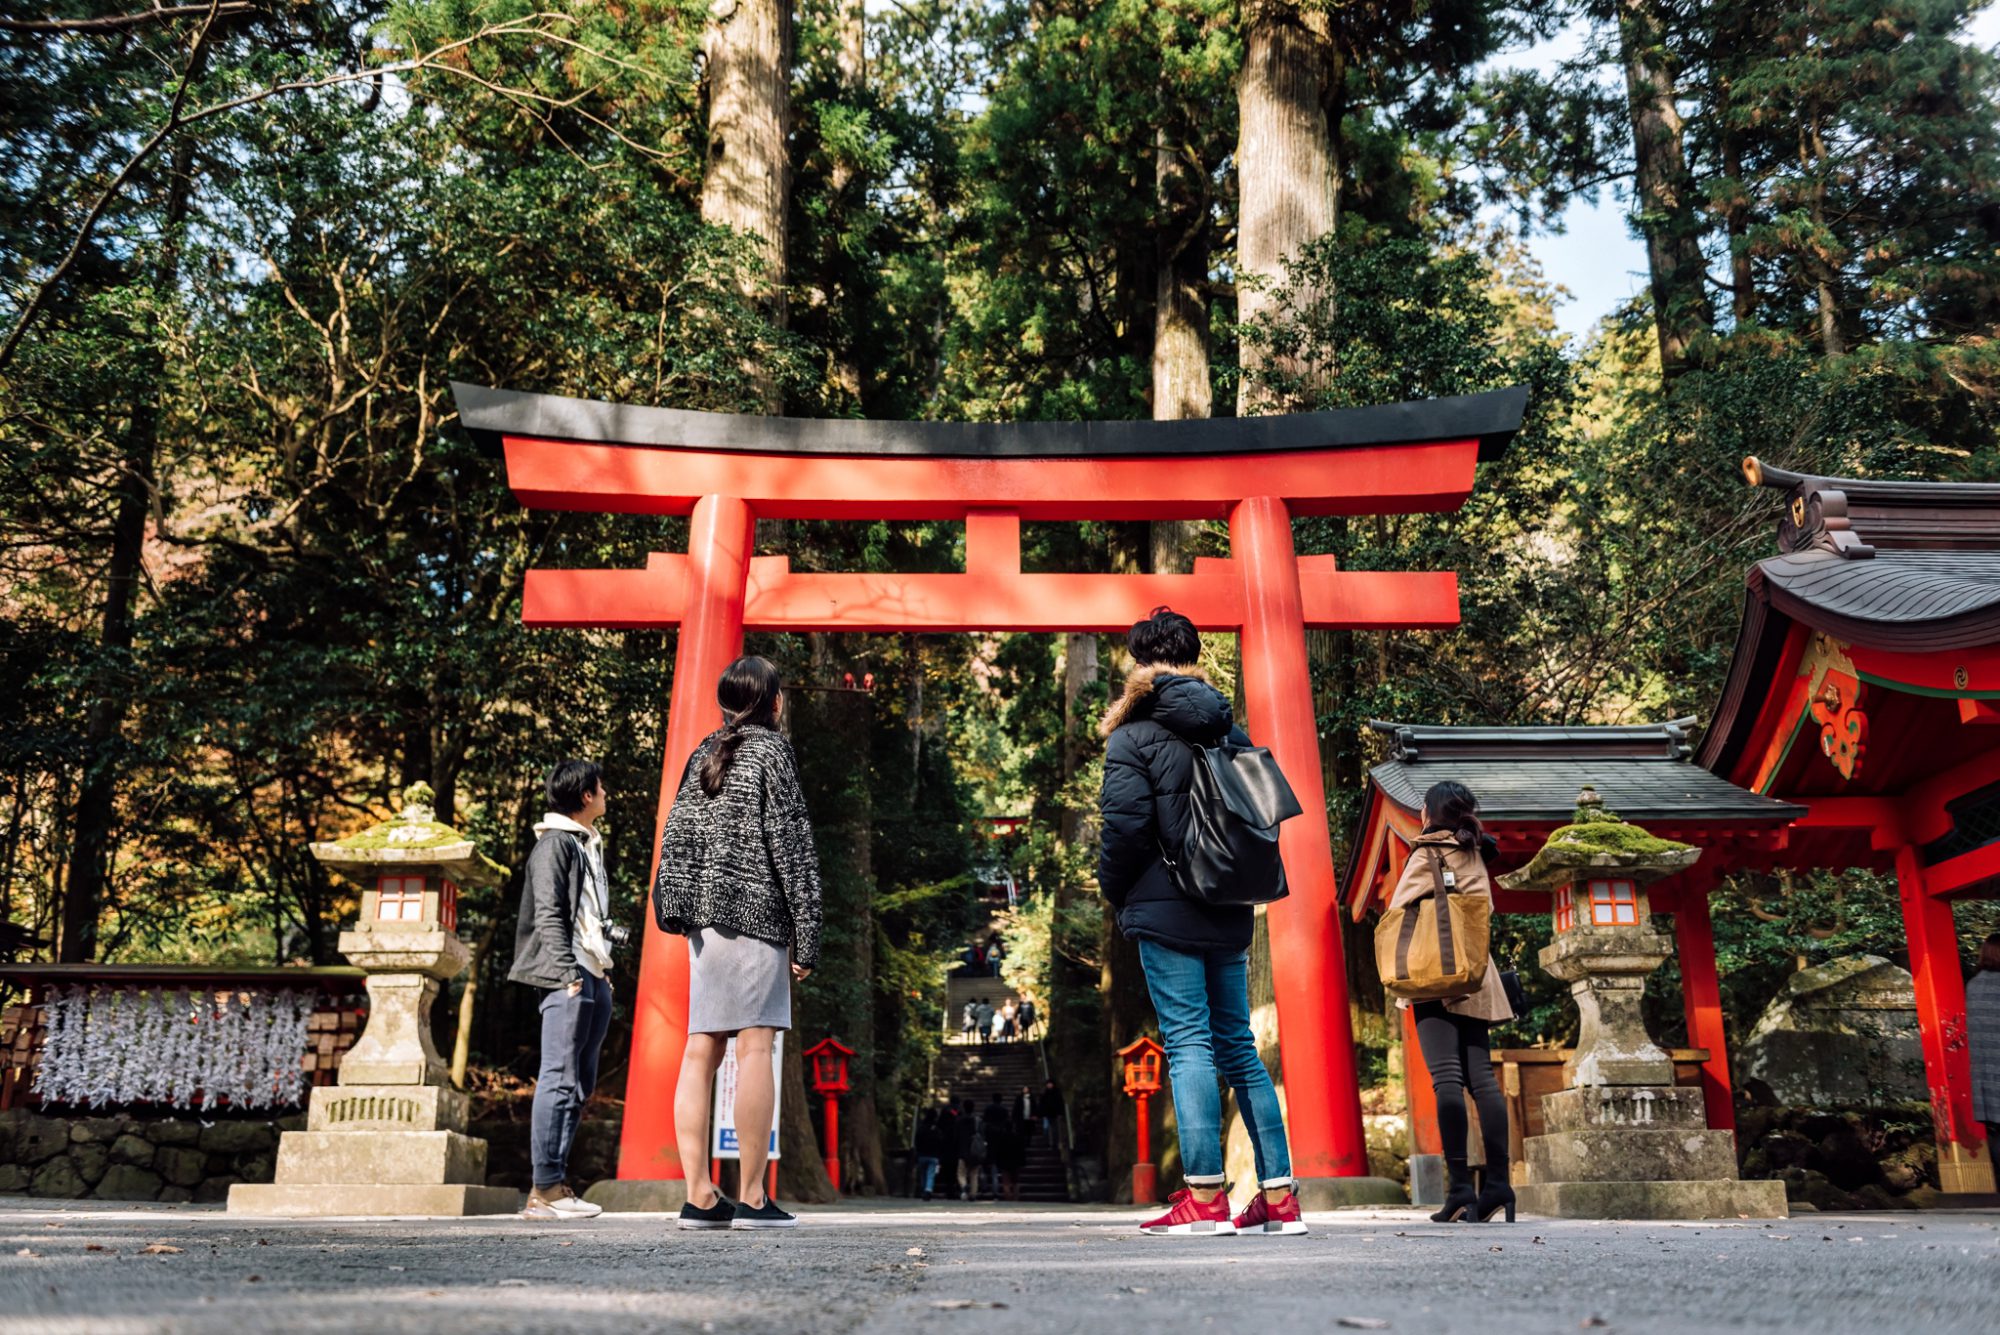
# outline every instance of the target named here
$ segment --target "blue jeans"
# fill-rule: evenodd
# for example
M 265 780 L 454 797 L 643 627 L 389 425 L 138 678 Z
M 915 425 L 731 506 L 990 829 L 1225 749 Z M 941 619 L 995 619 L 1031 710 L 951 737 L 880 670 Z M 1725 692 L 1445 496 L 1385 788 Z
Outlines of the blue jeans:
M 931 1156 L 921 1156 L 916 1159 L 916 1164 L 920 1181 L 918 1187 L 919 1194 L 928 1195 L 932 1193 L 939 1168 L 939 1159 Z
M 1217 1075 L 1232 1088 L 1252 1144 L 1260 1187 L 1281 1187 L 1291 1182 L 1291 1163 L 1275 1087 L 1259 1056 L 1250 1025 L 1247 985 L 1247 950 L 1188 953 L 1143 938 L 1138 942 L 1141 962 L 1167 1050 L 1184 1177 L 1191 1186 L 1214 1187 L 1225 1181 L 1222 1141 L 1222 1101 Z
M 609 981 L 585 973 L 580 990 L 572 997 L 566 988 L 549 989 L 541 1002 L 541 1061 L 531 1111 L 531 1158 L 535 1187 L 550 1187 L 566 1180 L 568 1159 L 580 1119 L 597 1081 L 600 1051 L 611 1019 L 612 997 Z

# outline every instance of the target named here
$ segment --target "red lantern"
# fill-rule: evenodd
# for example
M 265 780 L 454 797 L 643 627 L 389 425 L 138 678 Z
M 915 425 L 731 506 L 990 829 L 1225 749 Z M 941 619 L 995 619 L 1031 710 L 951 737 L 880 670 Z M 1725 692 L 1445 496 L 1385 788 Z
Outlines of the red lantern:
M 838 1096 L 849 1090 L 849 1060 L 855 1052 L 829 1035 L 802 1053 L 811 1063 L 812 1090 L 822 1096 L 825 1133 L 824 1162 L 829 1179 L 836 1192 L 840 1187 Z
M 1132 1188 L 1135 1205 L 1158 1201 L 1157 1168 L 1152 1158 L 1150 1140 L 1150 1098 L 1161 1090 L 1165 1050 L 1155 1039 L 1143 1035 L 1118 1052 L 1123 1065 L 1124 1091 L 1136 1101 L 1137 1154 L 1133 1169 Z

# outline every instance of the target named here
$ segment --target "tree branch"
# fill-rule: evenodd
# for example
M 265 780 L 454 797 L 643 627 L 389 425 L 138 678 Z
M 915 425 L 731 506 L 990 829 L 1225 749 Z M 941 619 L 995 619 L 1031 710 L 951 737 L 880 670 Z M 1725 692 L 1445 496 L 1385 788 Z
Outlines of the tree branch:
M 251 0 L 228 0 L 228 2 L 210 5 L 196 4 L 167 7 L 157 6 L 150 10 L 118 15 L 65 19 L 52 18 L 40 19 L 0 18 L 0 30 L 33 33 L 78 34 L 124 31 L 156 23 L 173 23 L 205 16 L 210 19 L 254 12 L 259 6 Z

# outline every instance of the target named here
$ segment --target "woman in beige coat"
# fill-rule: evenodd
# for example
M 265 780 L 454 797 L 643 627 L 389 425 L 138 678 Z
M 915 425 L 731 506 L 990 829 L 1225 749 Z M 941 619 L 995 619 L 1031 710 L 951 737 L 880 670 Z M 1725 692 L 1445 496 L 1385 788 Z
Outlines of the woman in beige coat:
M 1397 1004 L 1413 1007 L 1419 1043 L 1434 1091 L 1440 1135 L 1449 1175 L 1449 1190 L 1442 1209 L 1432 1216 L 1434 1222 L 1489 1221 L 1503 1210 L 1508 1223 L 1515 1218 L 1515 1198 L 1508 1179 L 1508 1117 L 1503 1097 L 1493 1072 L 1488 1037 L 1490 1026 L 1513 1018 L 1497 968 L 1490 957 L 1480 988 L 1461 999 Z M 1390 908 L 1407 906 L 1446 879 L 1451 893 L 1492 897 L 1482 854 L 1490 843 L 1477 817 L 1477 799 L 1464 785 L 1447 780 L 1430 787 L 1424 799 L 1423 826 L 1390 901 Z M 1464 1097 L 1469 1090 L 1478 1109 L 1485 1151 L 1484 1181 L 1476 1190 L 1468 1165 L 1469 1120 Z

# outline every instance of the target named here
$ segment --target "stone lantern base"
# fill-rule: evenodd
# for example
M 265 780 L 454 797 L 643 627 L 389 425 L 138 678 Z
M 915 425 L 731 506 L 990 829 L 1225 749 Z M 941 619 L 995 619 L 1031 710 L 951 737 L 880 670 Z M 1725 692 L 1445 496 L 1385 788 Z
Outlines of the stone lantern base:
M 1697 1088 L 1671 1085 L 1583 1086 L 1548 1095 L 1542 1100 L 1547 1133 L 1524 1141 L 1526 1182 L 1515 1189 L 1521 1212 L 1561 1218 L 1632 1219 L 1787 1218 L 1785 1186 L 1777 1181 L 1741 1181 L 1737 1177 L 1733 1134 L 1707 1129 L 1703 1091 Z
M 313 1089 L 306 1131 L 285 1133 L 280 1140 L 274 1183 L 232 1186 L 227 1206 L 229 1213 L 259 1216 L 431 1215 L 450 1216 L 511 1213 L 521 1208 L 518 1190 L 485 1186 L 486 1141 L 464 1134 L 468 1098 L 457 1090 L 435 1086 L 389 1085 L 334 1085 Z

